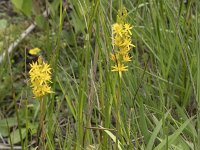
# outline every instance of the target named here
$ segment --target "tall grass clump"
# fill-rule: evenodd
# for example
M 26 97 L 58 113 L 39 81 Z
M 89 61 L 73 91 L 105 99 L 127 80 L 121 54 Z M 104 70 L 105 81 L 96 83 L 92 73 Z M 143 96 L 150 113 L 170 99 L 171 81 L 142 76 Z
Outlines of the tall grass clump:
M 8 52 L 0 66 L 0 101 L 1 105 L 0 114 L 0 134 L 4 142 L 4 146 L 14 149 L 18 147 L 25 149 L 35 148 L 44 149 L 65 149 L 88 150 L 92 149 L 147 150 L 166 150 L 170 149 L 191 150 L 200 150 L 200 100 L 200 81 L 199 76 L 200 54 L 199 50 L 200 2 L 195 0 L 187 1 L 137 0 L 133 1 L 127 0 L 71 0 L 67 1 L 57 0 L 47 1 L 40 3 L 33 1 L 27 5 L 20 6 L 12 0 L 13 5 L 21 18 L 36 24 L 36 29 L 25 38 L 10 55 Z M 48 11 L 48 17 L 43 17 L 41 11 Z M 29 13 L 24 7 L 30 5 L 32 11 Z M 10 43 L 3 42 L 7 48 Z M 27 53 L 33 47 L 39 47 Z

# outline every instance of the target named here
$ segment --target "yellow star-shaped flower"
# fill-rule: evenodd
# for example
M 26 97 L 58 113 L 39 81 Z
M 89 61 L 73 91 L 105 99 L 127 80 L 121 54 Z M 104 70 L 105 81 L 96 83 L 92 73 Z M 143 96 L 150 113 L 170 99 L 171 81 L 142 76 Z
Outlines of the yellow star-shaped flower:
M 126 23 L 125 25 L 124 23 L 124 29 L 125 33 L 129 33 L 127 34 L 132 35 L 131 29 L 133 28 L 131 25 Z
M 115 71 L 119 72 L 120 79 L 122 76 L 122 72 L 124 71 L 128 71 L 128 68 L 127 70 L 128 66 L 124 66 L 124 64 L 117 63 L 119 64 L 116 65 L 111 67 L 114 68 L 110 71 Z
M 132 60 L 130 59 L 133 58 L 128 55 L 130 54 L 127 54 L 123 55 L 123 60 L 124 62 L 128 62 Z
M 113 31 L 113 34 L 117 34 L 121 36 L 122 38 L 123 30 L 123 25 L 121 24 L 115 23 L 115 25 L 114 23 L 112 27 Z

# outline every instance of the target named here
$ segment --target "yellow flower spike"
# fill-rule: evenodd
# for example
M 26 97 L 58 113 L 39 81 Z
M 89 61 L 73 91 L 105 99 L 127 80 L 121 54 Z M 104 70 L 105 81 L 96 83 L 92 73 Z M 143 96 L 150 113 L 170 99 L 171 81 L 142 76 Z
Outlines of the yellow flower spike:
M 42 50 L 38 48 L 34 48 L 29 50 L 29 54 L 34 55 L 36 55 Z
M 124 64 L 117 63 L 119 64 L 116 65 L 111 67 L 114 68 L 110 71 L 117 71 L 119 73 L 120 79 L 122 76 L 122 72 L 124 71 L 128 71 L 127 67 L 128 69 L 128 66 L 124 66 Z
M 114 71 L 119 73 L 120 79 L 122 76 L 122 72 L 127 71 L 128 71 L 128 66 L 125 66 L 124 62 L 125 63 L 130 62 L 132 57 L 129 56 L 129 52 L 133 46 L 134 47 L 136 46 L 132 44 L 131 37 L 132 34 L 131 29 L 134 27 L 127 23 L 126 24 L 126 19 L 128 14 L 126 9 L 124 6 L 122 9 L 118 10 L 117 19 L 117 23 L 114 23 L 112 26 L 112 42 L 113 48 L 115 51 L 114 55 L 113 52 L 110 57 L 110 58 L 114 63 L 116 65 L 112 66 L 112 70 L 114 73 Z
M 34 64 L 34 62 L 31 64 L 30 65 L 31 68 L 29 72 L 31 84 L 32 90 L 35 97 L 41 97 L 47 94 L 48 93 L 54 93 L 51 90 L 51 86 L 50 88 L 49 84 L 51 81 L 51 69 L 49 65 L 50 64 L 45 63 L 42 58 L 43 57 L 39 56 L 37 61 Z

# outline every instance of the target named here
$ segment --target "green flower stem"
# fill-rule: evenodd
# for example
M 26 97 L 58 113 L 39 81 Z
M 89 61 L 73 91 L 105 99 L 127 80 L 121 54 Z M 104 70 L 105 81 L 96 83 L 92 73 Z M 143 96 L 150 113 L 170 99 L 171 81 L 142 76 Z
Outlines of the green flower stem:
M 116 121 L 116 143 L 115 148 L 116 150 L 118 149 L 118 145 L 120 138 L 121 128 L 121 124 L 120 126 L 121 122 L 120 111 L 121 95 L 121 78 L 118 73 L 117 78 L 117 80 L 115 80 L 115 84 L 112 85 L 114 85 L 113 90 L 113 95 L 115 106 L 115 111 L 116 117 L 115 115 Z M 119 82 L 118 87 L 116 81 L 118 80 Z
M 40 114 L 41 112 L 40 119 L 40 128 L 41 134 L 40 135 L 41 141 L 39 145 L 40 150 L 41 149 L 45 149 L 45 127 L 44 129 L 45 125 L 44 127 L 45 115 L 44 117 L 45 111 L 45 109 L 44 100 L 42 96 L 40 99 Z
M 59 23 L 59 29 L 57 35 L 57 44 L 55 50 L 55 58 L 51 60 L 53 61 L 51 63 L 53 67 L 52 70 L 54 70 L 52 79 L 53 85 L 53 91 L 55 91 L 56 87 L 56 78 L 58 70 L 58 69 L 57 65 L 58 67 L 59 54 L 59 50 L 61 46 L 61 40 L 63 24 L 63 18 L 64 20 L 63 13 L 64 13 L 62 0 L 60 0 L 60 8 L 59 12 L 60 10 Z M 54 102 L 54 98 L 55 94 L 52 94 L 50 100 L 50 108 L 48 112 L 49 123 L 48 124 L 48 135 L 50 140 L 51 138 L 51 141 L 53 141 L 53 137 L 54 129 L 52 126 L 52 124 L 54 124 L 53 118 Z M 50 142 L 52 143 L 54 142 Z
M 17 104 L 16 96 L 15 93 L 14 84 L 12 70 L 12 65 L 9 57 L 10 57 L 8 54 L 9 71 L 10 75 L 10 79 L 12 87 L 12 95 L 14 102 L 16 114 L 17 120 L 19 131 L 20 138 L 22 149 L 23 150 L 24 150 L 24 145 L 22 137 L 21 127 L 20 123 L 19 114 L 18 110 L 19 111 Z M 13 137 L 11 137 L 10 136 L 10 141 L 13 141 L 12 140 L 11 138 Z M 12 142 L 11 142 L 11 144 L 12 146 Z

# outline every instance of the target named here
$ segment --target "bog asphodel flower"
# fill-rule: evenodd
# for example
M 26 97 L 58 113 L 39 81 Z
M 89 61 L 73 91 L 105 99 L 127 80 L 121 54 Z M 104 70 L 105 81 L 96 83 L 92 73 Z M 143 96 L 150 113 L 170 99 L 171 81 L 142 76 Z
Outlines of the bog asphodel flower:
M 29 73 L 30 77 L 31 85 L 34 96 L 39 98 L 47 94 L 48 93 L 52 93 L 51 88 L 49 85 L 51 81 L 51 70 L 50 65 L 44 62 L 42 56 L 39 56 L 37 61 L 30 64 L 31 69 L 30 69 Z
M 34 48 L 29 50 L 29 54 L 34 55 L 36 55 L 42 50 L 38 48 Z
M 115 71 L 119 72 L 120 79 L 122 76 L 122 72 L 124 71 L 128 71 L 127 67 L 129 66 L 123 66 L 125 65 L 120 63 L 120 62 L 118 63 L 117 64 L 117 65 L 111 67 L 114 68 L 110 71 Z
M 125 66 L 125 63 L 130 62 L 132 57 L 129 56 L 129 52 L 133 46 L 134 47 L 136 46 L 132 44 L 131 37 L 132 34 L 131 29 L 133 28 L 130 24 L 126 22 L 127 12 L 126 8 L 124 8 L 118 11 L 117 19 L 117 23 L 114 23 L 112 26 L 112 30 L 113 46 L 114 52 L 110 54 L 112 55 L 110 57 L 112 61 L 113 61 L 115 65 L 111 67 L 114 68 L 110 71 L 115 71 L 119 73 L 120 79 L 122 76 L 122 72 L 127 71 L 128 71 L 128 66 Z

